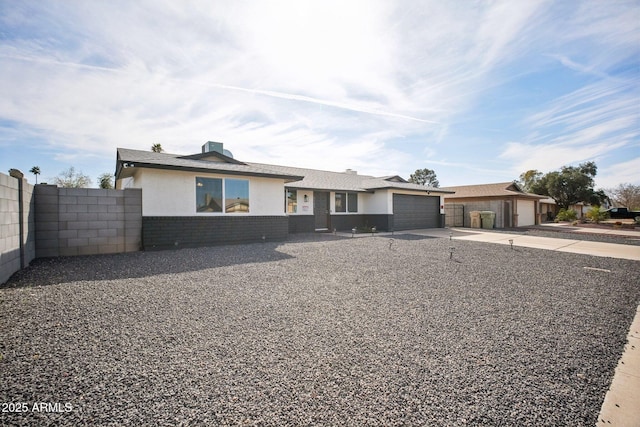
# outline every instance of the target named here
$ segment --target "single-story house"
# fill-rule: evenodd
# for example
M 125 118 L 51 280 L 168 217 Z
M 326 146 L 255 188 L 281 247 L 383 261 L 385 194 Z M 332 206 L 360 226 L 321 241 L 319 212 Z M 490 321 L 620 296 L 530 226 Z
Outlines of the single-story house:
M 546 221 L 550 221 L 554 220 L 560 209 L 554 199 L 547 197 L 539 201 L 541 217 L 542 222 Z M 578 219 L 583 218 L 586 211 L 585 204 L 581 202 L 570 206 L 569 208 L 575 211 Z
M 410 183 L 398 176 L 377 177 L 359 174 L 354 171 L 336 172 L 245 162 L 234 159 L 221 143 L 207 142 L 199 154 L 181 155 L 117 148 L 116 188 L 142 188 L 143 246 L 148 249 L 181 246 L 192 246 L 249 241 L 285 239 L 289 233 L 339 230 L 375 226 L 379 231 L 437 227 L 444 227 L 444 198 L 450 191 Z
M 507 228 L 540 224 L 539 201 L 547 197 L 524 192 L 515 182 L 499 183 L 445 187 L 441 189 L 455 192 L 455 194 L 448 194 L 444 196 L 447 216 L 447 226 L 458 226 L 471 227 L 470 211 L 491 211 L 495 213 L 495 228 Z

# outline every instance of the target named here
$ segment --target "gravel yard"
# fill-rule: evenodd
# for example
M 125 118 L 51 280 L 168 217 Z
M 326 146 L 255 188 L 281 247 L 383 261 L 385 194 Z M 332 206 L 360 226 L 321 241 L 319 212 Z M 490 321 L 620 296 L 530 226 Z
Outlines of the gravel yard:
M 560 426 L 593 426 L 623 348 L 628 329 L 640 299 L 640 270 L 638 262 L 489 244 L 413 236 L 338 238 L 325 234 L 308 240 L 116 255 L 37 260 L 0 289 L 0 396 L 6 410 L 8 402 L 28 404 L 26 413 L 1 412 L 0 425 L 293 425 Z M 33 409 L 38 402 L 50 403 L 48 412 Z

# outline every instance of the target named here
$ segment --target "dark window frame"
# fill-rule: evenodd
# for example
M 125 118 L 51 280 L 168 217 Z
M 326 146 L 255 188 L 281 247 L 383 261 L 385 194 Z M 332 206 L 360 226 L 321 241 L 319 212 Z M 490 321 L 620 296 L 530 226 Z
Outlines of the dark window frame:
M 248 179 L 195 176 L 196 200 L 195 209 L 197 214 L 208 214 L 227 215 L 246 214 L 250 212 L 250 182 Z M 239 184 L 246 188 L 234 189 L 231 187 Z M 230 195 L 235 198 L 230 199 Z

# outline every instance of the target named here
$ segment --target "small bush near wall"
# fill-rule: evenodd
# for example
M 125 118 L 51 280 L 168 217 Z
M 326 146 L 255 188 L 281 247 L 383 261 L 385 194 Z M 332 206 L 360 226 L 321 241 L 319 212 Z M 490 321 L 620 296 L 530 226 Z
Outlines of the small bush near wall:
M 609 214 L 605 211 L 601 211 L 600 206 L 595 205 L 597 206 L 593 206 L 587 211 L 586 215 L 587 219 L 591 220 L 593 222 L 598 223 L 609 218 Z
M 555 222 L 566 221 L 575 221 L 577 218 L 577 214 L 574 210 L 570 209 L 560 209 L 555 219 Z

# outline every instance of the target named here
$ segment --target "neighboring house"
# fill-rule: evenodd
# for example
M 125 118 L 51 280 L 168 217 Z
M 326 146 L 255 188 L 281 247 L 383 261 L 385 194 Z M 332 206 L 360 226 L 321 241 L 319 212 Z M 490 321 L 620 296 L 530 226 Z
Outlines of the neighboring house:
M 471 227 L 470 211 L 491 211 L 495 213 L 495 228 L 506 228 L 538 224 L 540 220 L 539 215 L 539 201 L 547 197 L 524 192 L 515 182 L 447 187 L 441 188 L 445 190 L 454 191 L 455 194 L 445 196 L 445 207 L 448 217 L 447 226 L 458 226 Z
M 143 246 L 148 249 L 181 246 L 196 246 L 247 241 L 285 239 L 288 233 L 339 230 L 375 226 L 379 230 L 400 230 L 444 226 L 444 195 L 452 192 L 410 183 L 398 176 L 376 177 L 358 174 L 354 171 L 334 172 L 237 161 L 219 143 L 207 142 L 202 149 L 202 153 L 191 155 L 180 155 L 119 148 L 117 152 L 116 188 L 142 188 Z
M 558 213 L 560 209 L 557 205 L 554 199 L 547 197 L 539 201 L 540 206 L 539 210 L 541 214 L 541 221 L 553 221 Z M 575 211 L 578 219 L 583 218 L 584 214 L 588 208 L 582 203 L 578 203 L 570 206 L 570 209 Z

